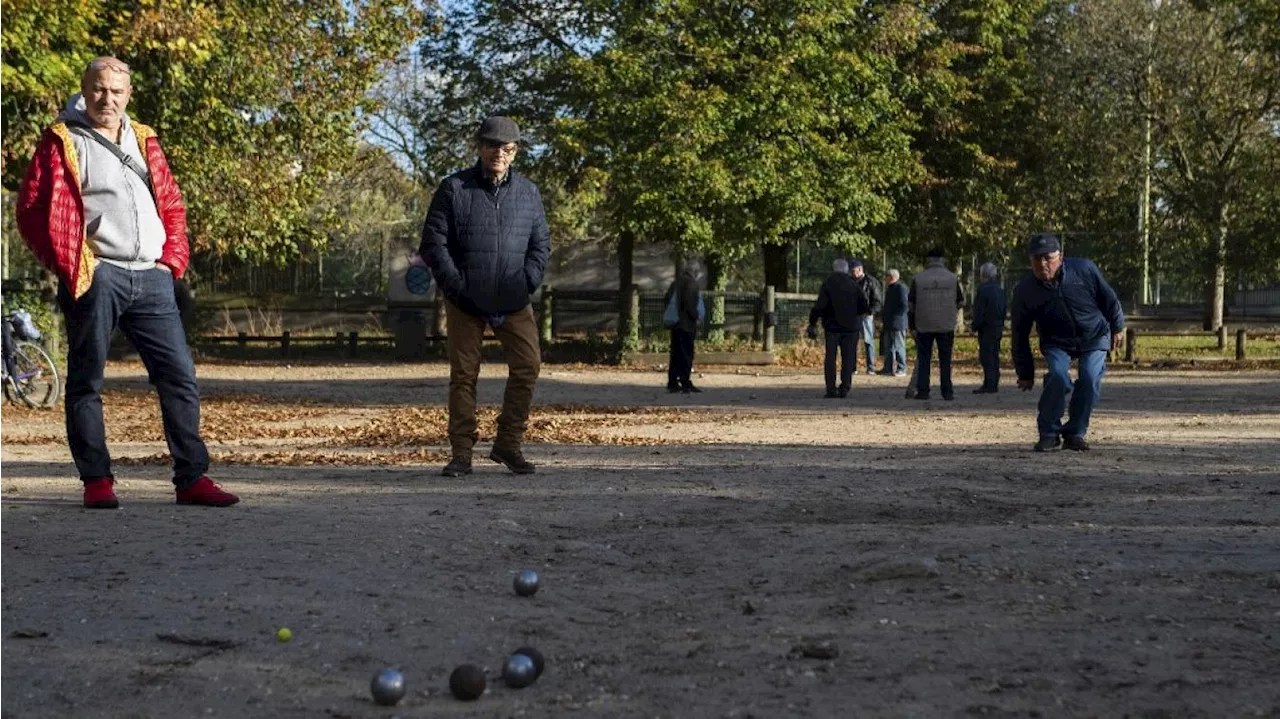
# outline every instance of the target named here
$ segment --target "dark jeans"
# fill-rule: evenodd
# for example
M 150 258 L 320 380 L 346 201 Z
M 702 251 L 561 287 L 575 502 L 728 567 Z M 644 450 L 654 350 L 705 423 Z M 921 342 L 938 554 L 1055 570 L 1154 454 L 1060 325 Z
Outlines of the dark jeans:
M 58 300 L 66 319 L 68 339 L 68 366 L 65 401 L 67 438 L 81 480 L 112 476 L 111 461 L 105 438 L 101 391 L 112 332 L 118 325 L 136 348 L 159 395 L 164 432 L 174 464 L 174 485 L 184 490 L 208 471 L 209 459 L 207 449 L 199 434 L 200 405 L 194 367 L 176 306 L 172 276 L 163 270 L 130 271 L 101 261 L 95 271 L 91 288 L 74 302 L 67 288 L 59 287 Z
M 826 332 L 825 337 L 826 352 L 824 366 L 826 388 L 829 393 L 837 390 L 836 381 L 836 363 L 838 350 L 840 357 L 840 389 L 848 389 L 851 385 L 853 374 L 857 360 L 857 334 L 846 332 L 842 333 Z
M 1000 374 L 1000 353 L 1002 340 L 1003 328 L 998 326 L 997 328 L 980 330 L 978 334 L 979 354 L 980 363 L 983 370 L 983 382 L 982 387 L 986 389 L 998 389 Z
M 953 390 L 951 369 L 954 338 L 954 332 L 936 332 L 930 333 L 918 332 L 916 336 L 917 348 L 917 363 L 916 390 L 917 396 L 928 396 L 930 392 L 930 368 L 935 342 L 938 350 L 940 382 L 943 398 L 953 396 Z
M 676 327 L 671 329 L 670 354 L 668 376 L 668 387 L 684 387 L 691 384 L 691 374 L 694 358 L 694 334 Z

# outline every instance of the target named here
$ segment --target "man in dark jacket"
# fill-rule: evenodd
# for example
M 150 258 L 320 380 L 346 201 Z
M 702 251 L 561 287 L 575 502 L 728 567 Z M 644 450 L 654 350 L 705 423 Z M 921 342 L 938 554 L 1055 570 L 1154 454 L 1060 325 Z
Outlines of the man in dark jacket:
M 702 268 L 698 259 L 688 259 L 679 276 L 668 289 L 665 298 L 667 305 L 674 299 L 676 312 L 676 322 L 669 328 L 671 332 L 668 374 L 668 392 L 697 393 L 703 391 L 690 382 L 695 350 L 695 340 L 698 327 L 703 318 L 699 308 Z
M 888 376 L 902 377 L 906 375 L 906 359 L 905 334 L 908 327 L 908 290 L 900 280 L 900 272 L 896 269 L 889 269 L 885 275 L 885 297 L 882 311 L 883 333 L 881 342 L 884 354 L 881 374 Z
M 997 393 L 1000 374 L 999 358 L 1005 319 L 1007 310 L 1005 292 L 997 280 L 997 269 L 994 264 L 987 262 L 980 269 L 980 275 L 983 282 L 976 295 L 973 308 L 971 328 L 978 338 L 980 363 L 983 369 L 983 384 L 972 392 L 975 394 Z
M 856 285 L 865 298 L 865 306 L 859 320 L 858 330 L 859 340 L 865 351 L 865 369 L 868 375 L 875 373 L 875 315 L 880 312 L 882 305 L 882 294 L 878 282 L 872 277 L 866 274 L 862 262 L 855 259 L 849 263 L 851 275 Z M 856 372 L 856 356 L 855 358 L 855 374 Z
M 807 334 L 811 338 L 817 338 L 817 321 L 822 320 L 825 331 L 826 349 L 824 365 L 826 389 L 825 398 L 847 397 L 857 361 L 856 352 L 857 336 L 867 304 L 863 293 L 850 273 L 848 264 L 843 258 L 833 261 L 833 272 L 824 282 L 810 314 Z M 836 359 L 838 349 L 841 363 L 840 386 L 836 386 Z
M 540 350 L 530 297 L 541 284 L 550 249 L 549 231 L 539 191 L 530 180 L 510 168 L 521 140 L 517 124 L 507 117 L 495 116 L 482 121 L 478 134 L 478 164 L 447 177 L 435 193 L 424 225 L 420 252 L 444 294 L 451 373 L 449 397 L 449 437 L 453 456 L 441 474 L 452 477 L 471 473 L 473 446 L 479 440 L 475 415 L 475 389 L 480 367 L 482 338 L 486 327 L 490 327 L 502 345 L 510 371 L 490 459 L 521 475 L 535 472 L 535 466 L 523 457 L 521 446 L 540 365 Z
M 1029 343 L 1029 333 L 1033 322 L 1038 329 L 1040 349 L 1047 366 L 1044 386 L 1038 407 L 1038 439 L 1034 451 L 1051 451 L 1061 446 L 1078 451 L 1089 450 L 1085 439 L 1092 411 L 1099 398 L 1107 351 L 1118 348 L 1123 336 L 1125 320 L 1119 299 L 1094 263 L 1086 259 L 1064 259 L 1058 235 L 1038 232 L 1029 242 L 1031 273 L 1016 286 L 1012 304 L 1012 353 L 1020 390 L 1029 391 L 1034 387 L 1035 366 Z M 1078 380 L 1073 384 L 1069 372 L 1072 359 L 1078 361 Z M 1069 418 L 1065 426 L 1061 421 L 1070 394 Z

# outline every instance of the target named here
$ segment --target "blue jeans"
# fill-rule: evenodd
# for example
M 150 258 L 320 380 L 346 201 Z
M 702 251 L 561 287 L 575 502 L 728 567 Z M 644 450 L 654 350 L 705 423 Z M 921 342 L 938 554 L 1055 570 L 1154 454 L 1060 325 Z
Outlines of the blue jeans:
M 883 361 L 883 372 L 895 374 L 906 372 L 907 366 L 906 357 L 905 330 L 884 329 L 881 340 L 884 352 Z
M 194 367 L 176 305 L 173 276 L 163 270 L 130 271 L 101 261 L 97 267 L 89 290 L 76 301 L 65 287 L 59 287 L 58 300 L 66 319 L 68 339 L 68 367 L 65 402 L 67 435 L 71 453 L 82 480 L 112 476 L 110 455 L 106 444 L 101 395 L 106 361 L 113 330 L 118 326 L 135 346 L 159 395 L 164 432 L 174 464 L 174 485 L 185 490 L 209 470 L 208 450 L 199 435 L 199 400 Z
M 982 387 L 986 389 L 998 389 L 1000 374 L 1000 351 L 1002 342 L 1003 326 L 980 330 L 978 334 L 979 354 L 980 363 L 983 370 L 983 382 Z
M 1039 433 L 1043 439 L 1063 435 L 1084 437 L 1087 432 L 1092 411 L 1100 396 L 1101 385 L 1105 370 L 1106 352 L 1101 350 L 1071 353 L 1059 348 L 1043 348 L 1043 353 L 1047 366 L 1043 389 L 1038 406 L 1037 424 Z M 1069 374 L 1070 365 L 1073 359 L 1078 361 L 1078 380 L 1073 383 Z M 1069 417 L 1065 426 L 1061 421 L 1064 410 L 1068 410 L 1067 394 L 1070 394 Z
M 916 332 L 917 352 L 916 392 L 918 397 L 927 397 L 930 393 L 930 366 L 932 362 L 933 347 L 936 342 L 938 350 L 939 368 L 941 391 L 944 398 L 953 396 L 952 371 L 952 358 L 954 342 L 954 332 Z
M 875 348 L 875 326 L 874 315 L 860 316 L 859 339 L 865 350 L 865 362 L 866 372 L 870 374 L 876 371 L 875 362 L 876 351 Z

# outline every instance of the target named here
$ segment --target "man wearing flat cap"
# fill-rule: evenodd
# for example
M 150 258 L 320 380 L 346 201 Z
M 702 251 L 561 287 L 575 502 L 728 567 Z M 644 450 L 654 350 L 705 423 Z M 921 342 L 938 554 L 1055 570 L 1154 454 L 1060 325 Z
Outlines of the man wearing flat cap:
M 477 135 L 478 163 L 446 178 L 434 194 L 424 226 L 419 252 L 443 292 L 451 372 L 449 390 L 449 437 L 452 457 L 441 473 L 451 478 L 471 473 L 474 444 L 479 440 L 475 411 L 475 392 L 481 361 L 482 338 L 488 326 L 502 344 L 509 371 L 502 409 L 489 459 L 520 475 L 535 473 L 535 466 L 524 458 L 521 447 L 540 365 L 540 347 L 530 297 L 541 284 L 550 249 L 549 231 L 539 190 L 529 179 L 510 168 L 521 140 L 518 125 L 508 117 L 492 116 L 481 122 Z
M 1039 452 L 1053 451 L 1063 446 L 1076 451 L 1089 450 L 1086 438 L 1091 415 L 1099 397 L 1105 366 L 1106 353 L 1119 347 L 1124 333 L 1125 321 L 1120 301 L 1095 264 L 1083 258 L 1064 258 L 1059 236 L 1052 233 L 1038 233 L 1031 236 L 1028 246 L 1031 272 L 1015 289 L 1012 305 L 1012 353 L 1020 390 L 1029 391 L 1034 387 L 1035 366 L 1028 337 L 1033 323 L 1037 326 L 1041 353 L 1047 366 L 1043 390 L 1039 401 L 1037 422 L 1039 438 L 1033 449 Z M 1077 362 L 1077 380 L 1073 383 L 1069 374 L 1072 361 Z M 1067 423 L 1061 422 L 1064 410 L 1069 412 Z

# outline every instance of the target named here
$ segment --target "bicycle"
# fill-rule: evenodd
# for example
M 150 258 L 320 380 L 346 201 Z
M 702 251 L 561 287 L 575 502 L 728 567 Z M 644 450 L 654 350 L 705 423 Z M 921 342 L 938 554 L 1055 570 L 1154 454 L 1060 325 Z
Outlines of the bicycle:
M 54 361 L 39 341 L 40 334 L 25 311 L 18 310 L 3 320 L 3 361 L 0 365 L 0 379 L 6 399 L 15 404 L 19 401 L 33 408 L 51 408 L 58 402 L 61 386 L 60 378 Z

